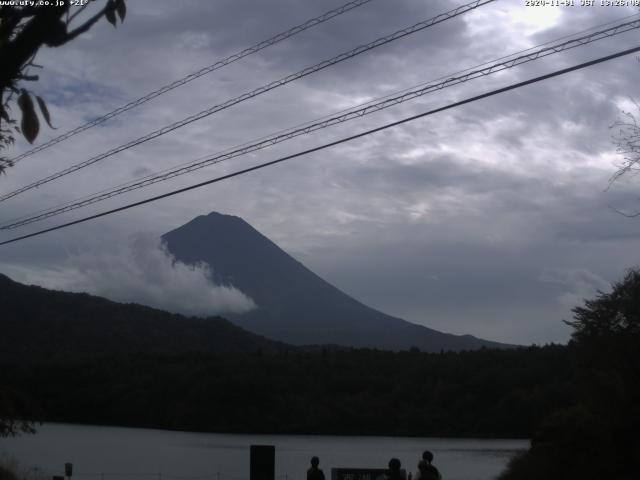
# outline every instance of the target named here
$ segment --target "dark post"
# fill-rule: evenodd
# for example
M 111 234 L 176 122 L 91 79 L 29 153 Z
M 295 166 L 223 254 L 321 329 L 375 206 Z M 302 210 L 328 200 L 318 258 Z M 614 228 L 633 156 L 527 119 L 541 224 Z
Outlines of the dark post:
M 73 473 L 73 464 L 71 463 L 65 463 L 65 475 L 69 480 L 72 475 Z
M 271 445 L 250 445 L 250 480 L 275 480 L 275 447 Z

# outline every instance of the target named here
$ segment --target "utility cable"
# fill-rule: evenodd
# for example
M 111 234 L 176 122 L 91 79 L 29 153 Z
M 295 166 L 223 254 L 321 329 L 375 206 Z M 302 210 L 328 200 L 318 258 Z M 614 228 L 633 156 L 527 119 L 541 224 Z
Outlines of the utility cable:
M 259 88 L 207 109 L 124 144 L 77 164 L 55 173 L 21 188 L 0 196 L 0 202 L 4 201 L 17 195 L 72 173 L 118 153 L 153 139 L 235 105 L 277 88 L 378 47 L 389 43 L 460 15 L 497 0 L 474 0 L 474 1 L 409 27 L 380 38 L 334 57 L 272 82 Z
M 368 3 L 373 0 L 354 0 L 314 18 L 308 20 L 302 23 L 243 50 L 233 54 L 210 65 L 161 87 L 108 113 L 79 126 L 7 161 L 14 164 L 25 158 L 50 147 L 115 117 L 125 112 L 141 105 L 161 95 L 203 76 L 271 46 L 340 15 Z
M 636 13 L 598 24 L 582 30 L 561 36 L 534 46 L 514 52 L 495 59 L 477 64 L 447 75 L 438 77 L 425 82 L 367 101 L 352 106 L 294 126 L 270 134 L 276 135 L 329 118 L 333 116 L 354 110 L 412 90 L 437 81 L 447 79 L 496 62 L 514 57 L 563 40 L 581 35 L 640 16 L 640 14 Z M 122 183 L 93 193 L 46 208 L 10 219 L 4 222 L 5 225 L 45 212 L 58 209 L 98 195 L 104 193 L 164 174 L 181 167 L 197 163 L 210 157 L 210 153 L 193 160 L 143 176 Z M 237 148 L 268 138 L 269 134 L 261 137 L 227 149 L 217 153 L 221 153 Z
M 9 244 L 85 222 L 156 201 L 205 186 L 238 176 L 319 151 L 363 137 L 440 112 L 465 105 L 473 102 L 542 81 L 640 51 L 640 45 L 629 49 L 540 76 L 497 89 L 444 106 L 390 123 L 350 136 L 303 151 L 244 169 L 189 186 L 96 214 L 18 237 L 0 242 L 0 246 Z
M 272 136 L 264 137 L 253 143 L 249 143 L 223 151 L 154 175 L 149 175 L 138 181 L 132 181 L 62 205 L 7 221 L 0 226 L 0 230 L 9 230 L 74 210 L 132 191 L 142 188 L 219 163 L 269 147 L 296 137 L 377 112 L 433 92 L 543 58 L 547 56 L 640 28 L 640 19 L 618 25 L 558 44 L 532 51 L 524 55 L 510 58 L 506 61 L 498 62 L 476 70 L 466 70 L 463 75 L 451 76 L 441 82 L 424 84 L 413 90 L 405 91 L 398 95 L 385 98 L 379 102 L 367 104 L 361 108 L 349 110 L 344 113 L 280 132 Z

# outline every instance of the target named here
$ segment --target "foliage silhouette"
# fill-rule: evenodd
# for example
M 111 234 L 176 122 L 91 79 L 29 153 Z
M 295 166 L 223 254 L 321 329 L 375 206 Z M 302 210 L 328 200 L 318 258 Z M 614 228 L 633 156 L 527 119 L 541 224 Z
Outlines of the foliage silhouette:
M 595 299 L 587 300 L 584 306 L 573 308 L 574 320 L 568 323 L 574 328 L 570 348 L 575 351 L 576 365 L 576 392 L 574 404 L 553 414 L 541 423 L 534 436 L 530 450 L 515 458 L 501 480 L 514 480 L 539 478 L 586 479 L 636 479 L 640 468 L 640 389 L 640 269 L 634 268 L 629 270 L 621 281 L 614 284 L 611 293 L 599 292 Z
M 71 2 L 59 2 L 59 6 L 47 1 L 47 5 L 25 5 L 29 2 L 14 2 L 15 5 L 0 5 L 0 58 L 2 62 L 0 73 L 0 151 L 10 146 L 15 142 L 14 133 L 21 133 L 29 143 L 33 143 L 39 132 L 40 123 L 35 107 L 37 103 L 41 116 L 52 129 L 50 114 L 45 101 L 22 86 L 22 82 L 35 82 L 40 78 L 32 73 L 33 68 L 42 68 L 33 61 L 42 46 L 59 47 L 73 40 L 90 29 L 103 17 L 115 27 L 118 17 L 122 23 L 126 15 L 126 7 L 125 0 L 106 0 L 99 10 L 77 26 L 74 21 L 83 10 L 95 2 L 87 2 L 71 14 Z M 11 105 L 15 102 L 21 113 L 20 128 L 11 112 Z M 0 174 L 13 164 L 8 158 L 0 156 Z
M 46 420 L 55 421 L 219 432 L 410 435 L 416 436 L 527 437 L 544 416 L 573 403 L 573 373 L 568 349 L 560 345 L 506 350 L 484 350 L 464 352 L 430 353 L 391 352 L 366 349 L 307 349 L 294 347 L 278 352 L 257 351 L 253 354 L 217 354 L 194 352 L 171 355 L 138 353 L 74 359 L 72 355 L 33 364 L 15 363 L 2 366 L 9 383 L 39 401 Z

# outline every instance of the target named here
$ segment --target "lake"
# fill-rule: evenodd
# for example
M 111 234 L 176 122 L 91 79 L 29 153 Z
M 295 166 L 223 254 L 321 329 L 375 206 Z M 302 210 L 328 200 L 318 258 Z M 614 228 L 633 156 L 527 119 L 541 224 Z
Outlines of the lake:
M 36 435 L 0 440 L 0 455 L 13 457 L 22 464 L 35 468 L 48 476 L 64 474 L 64 462 L 74 463 L 73 480 L 244 480 L 249 478 L 249 445 L 275 445 L 276 455 L 276 480 L 304 480 L 311 455 L 320 456 L 320 466 L 329 480 L 332 467 L 352 467 L 385 468 L 389 459 L 395 457 L 401 460 L 403 468 L 415 472 L 422 450 L 429 449 L 435 454 L 434 464 L 440 469 L 444 480 L 488 480 L 494 478 L 517 451 L 528 447 L 528 440 L 507 440 L 385 437 L 288 435 L 213 434 L 130 428 L 60 424 L 44 424 Z

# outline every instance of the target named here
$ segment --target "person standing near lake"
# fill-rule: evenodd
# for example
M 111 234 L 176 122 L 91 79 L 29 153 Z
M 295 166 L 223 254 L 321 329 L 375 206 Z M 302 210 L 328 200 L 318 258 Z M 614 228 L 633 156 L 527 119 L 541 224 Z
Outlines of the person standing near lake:
M 438 470 L 432 463 L 434 456 L 430 451 L 427 450 L 422 453 L 422 460 L 418 464 L 418 471 L 412 480 L 441 480 L 442 476 Z
M 396 458 L 391 458 L 388 464 L 388 471 L 386 476 L 387 480 L 406 480 L 405 474 L 401 469 L 401 464 L 400 460 Z
M 307 480 L 325 480 L 324 474 L 322 470 L 318 468 L 319 463 L 319 459 L 316 455 L 311 458 L 311 467 L 307 471 Z

